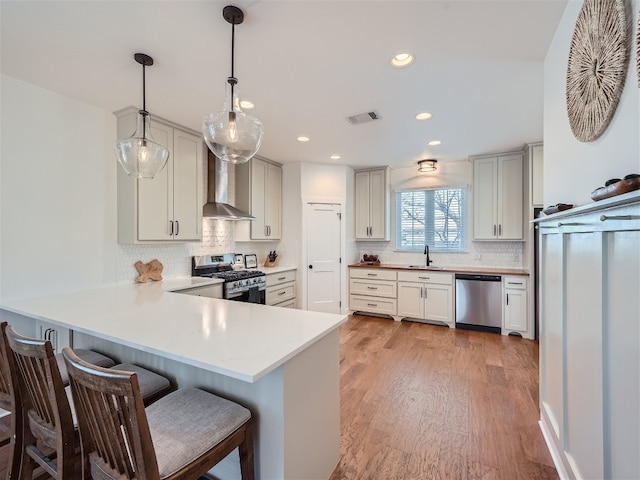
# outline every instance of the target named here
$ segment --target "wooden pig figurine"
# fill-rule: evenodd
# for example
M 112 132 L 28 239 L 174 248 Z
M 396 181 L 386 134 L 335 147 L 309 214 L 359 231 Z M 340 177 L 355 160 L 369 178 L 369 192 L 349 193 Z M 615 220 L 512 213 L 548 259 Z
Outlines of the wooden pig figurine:
M 158 281 L 162 280 L 162 276 L 163 264 L 156 259 L 154 259 L 150 262 L 146 263 L 146 264 L 138 260 L 134 265 L 139 274 L 139 276 L 134 280 L 139 283 L 146 283 L 149 279 L 152 280 Z

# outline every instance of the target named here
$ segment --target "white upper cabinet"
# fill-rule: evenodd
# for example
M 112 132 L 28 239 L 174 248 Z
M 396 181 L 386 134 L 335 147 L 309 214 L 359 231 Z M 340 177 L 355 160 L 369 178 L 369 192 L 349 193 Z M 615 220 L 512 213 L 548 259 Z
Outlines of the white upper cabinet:
M 357 240 L 381 240 L 388 241 L 390 232 L 390 188 L 389 169 L 387 167 L 379 169 L 355 171 L 355 236 Z
M 202 234 L 202 179 L 204 146 L 201 135 L 167 121 L 152 117 L 151 131 L 155 141 L 169 149 L 169 158 L 167 164 L 154 179 L 136 179 L 127 175 L 119 164 L 117 168 L 118 208 L 118 243 L 138 243 L 200 241 Z M 118 138 L 125 138 L 132 135 L 136 127 L 137 109 L 129 108 L 116 112 Z
M 531 180 L 530 184 L 531 196 L 531 206 L 536 207 L 544 207 L 543 184 L 543 144 L 540 143 L 529 145 L 530 176 Z
M 240 229 L 236 229 L 236 240 L 279 240 L 281 236 L 282 188 L 282 169 L 280 165 L 260 158 L 253 157 L 249 162 L 236 165 L 236 207 L 242 210 L 250 212 L 256 219 L 250 222 L 250 238 L 241 238 Z
M 473 162 L 474 182 L 473 186 L 474 214 L 474 240 L 523 240 L 523 151 L 510 153 L 472 157 Z

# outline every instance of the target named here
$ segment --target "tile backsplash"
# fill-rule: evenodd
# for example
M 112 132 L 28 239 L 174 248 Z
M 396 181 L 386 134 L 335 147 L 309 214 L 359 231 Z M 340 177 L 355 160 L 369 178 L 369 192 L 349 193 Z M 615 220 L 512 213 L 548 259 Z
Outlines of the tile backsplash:
M 133 283 L 138 273 L 133 265 L 139 260 L 145 263 L 157 258 L 164 265 L 163 277 L 167 278 L 191 275 L 191 256 L 220 253 L 235 253 L 233 237 L 233 222 L 206 218 L 203 221 L 203 241 L 199 243 L 195 242 L 185 243 L 173 243 L 146 245 L 119 245 L 120 251 L 118 257 L 118 269 L 117 273 L 118 283 Z
M 523 256 L 524 242 L 470 242 L 467 252 L 453 253 L 430 252 L 430 258 L 435 266 L 486 267 L 517 268 L 523 268 Z M 356 250 L 359 256 L 353 261 L 358 261 L 364 253 L 378 255 L 381 262 L 391 264 L 423 264 L 426 256 L 421 252 L 406 252 L 394 250 L 393 242 L 356 242 L 357 246 Z

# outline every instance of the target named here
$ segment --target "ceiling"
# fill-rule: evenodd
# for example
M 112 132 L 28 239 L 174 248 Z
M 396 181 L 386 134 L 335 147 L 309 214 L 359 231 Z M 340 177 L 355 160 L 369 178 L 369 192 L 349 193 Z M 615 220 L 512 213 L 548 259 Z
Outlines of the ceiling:
M 326 1 L 284 1 L 264 0 L 234 2 L 245 11 L 245 22 L 236 27 L 236 71 L 240 97 L 250 99 L 256 107 L 248 112 L 260 119 L 266 131 L 259 155 L 284 163 L 298 161 L 346 164 L 355 167 L 381 166 L 408 167 L 425 157 L 451 162 L 472 155 L 517 148 L 543 138 L 543 60 L 568 0 Z M 230 2 L 173 0 L 169 1 L 1 1 L 1 72 L 113 112 L 128 105 L 141 106 L 141 67 L 132 58 L 136 51 L 154 56 L 155 64 L 147 69 L 147 109 L 154 114 L 199 131 L 203 116 L 222 109 L 226 78 L 230 73 L 231 27 L 222 17 L 222 8 Z M 399 70 L 390 66 L 391 57 L 401 51 L 410 51 L 416 57 L 412 65 Z M 354 126 L 345 117 L 374 109 L 381 119 Z M 433 118 L 419 122 L 413 116 L 420 111 L 429 111 Z M 310 136 L 310 142 L 297 142 L 298 135 Z M 442 140 L 440 146 L 427 146 L 429 140 Z M 341 160 L 330 160 L 332 154 L 341 154 Z

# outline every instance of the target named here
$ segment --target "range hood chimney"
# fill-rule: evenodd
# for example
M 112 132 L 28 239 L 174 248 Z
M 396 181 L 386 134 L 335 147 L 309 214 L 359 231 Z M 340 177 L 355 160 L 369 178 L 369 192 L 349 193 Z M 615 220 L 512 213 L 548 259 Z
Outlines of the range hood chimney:
M 228 163 L 223 161 L 218 158 L 210 151 L 208 151 L 208 171 L 207 194 L 207 202 L 203 208 L 203 217 L 231 220 L 255 220 L 255 217 L 238 209 L 233 206 L 228 204 Z

